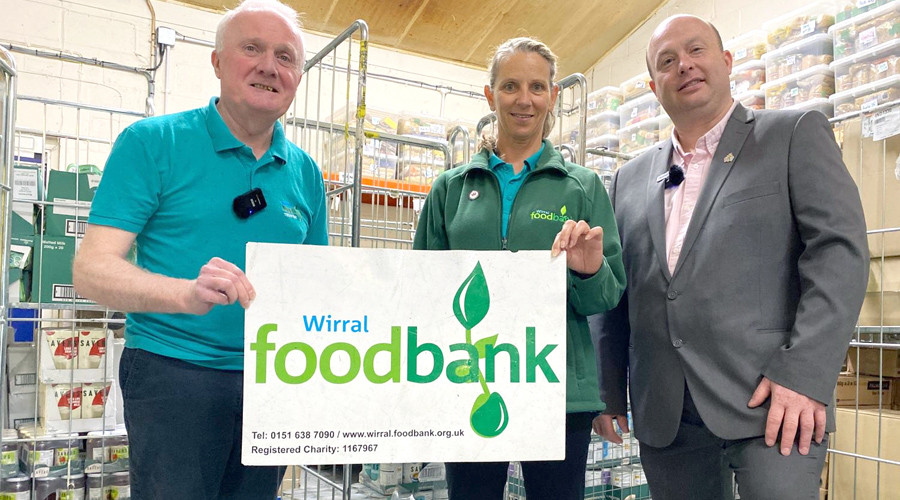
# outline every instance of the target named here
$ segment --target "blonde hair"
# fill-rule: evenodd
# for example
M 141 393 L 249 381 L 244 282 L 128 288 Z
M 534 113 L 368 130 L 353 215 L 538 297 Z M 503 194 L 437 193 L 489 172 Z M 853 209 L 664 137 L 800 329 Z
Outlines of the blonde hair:
M 221 51 L 224 46 L 224 35 L 230 22 L 239 14 L 246 12 L 270 12 L 279 16 L 284 19 L 300 41 L 299 54 L 299 69 L 301 72 L 306 61 L 305 48 L 305 43 L 302 30 L 302 26 L 299 20 L 298 12 L 289 6 L 282 3 L 278 0 L 244 0 L 234 9 L 226 12 L 217 25 L 215 40 L 215 51 Z
M 557 57 L 547 45 L 537 39 L 529 37 L 518 37 L 507 40 L 497 47 L 489 65 L 489 84 L 492 91 L 494 90 L 500 65 L 505 62 L 515 53 L 535 53 L 542 56 L 550 65 L 549 84 L 552 88 L 557 69 Z M 485 148 L 492 151 L 496 148 L 497 136 L 483 136 L 478 148 Z M 544 123 L 542 138 L 546 138 L 552 129 L 555 117 L 551 109 Z

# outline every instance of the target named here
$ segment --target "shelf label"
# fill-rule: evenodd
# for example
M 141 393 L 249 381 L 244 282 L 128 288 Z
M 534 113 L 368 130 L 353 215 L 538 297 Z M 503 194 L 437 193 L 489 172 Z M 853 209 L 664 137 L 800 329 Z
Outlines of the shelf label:
M 13 193 L 13 199 L 20 201 L 34 201 L 39 199 L 39 184 L 40 172 L 38 169 L 22 168 L 14 168 Z
M 878 105 L 878 101 L 876 97 L 875 99 L 871 99 L 864 102 L 860 107 L 861 111 L 868 111 L 874 108 Z
M 813 19 L 801 25 L 801 36 L 805 36 L 811 34 L 815 31 L 816 25 L 816 21 Z
M 862 31 L 858 33 L 858 46 L 862 49 L 866 49 L 871 47 L 877 44 L 877 31 L 876 26 Z
M 900 107 L 896 106 L 889 109 L 881 111 L 865 117 L 862 122 L 862 133 L 863 137 L 872 137 L 873 141 L 878 141 L 900 134 Z
M 746 48 L 742 48 L 735 51 L 734 58 L 736 60 L 741 60 L 747 57 L 747 50 Z
M 877 0 L 858 0 L 856 4 L 857 8 L 862 8 L 870 6 L 875 4 Z

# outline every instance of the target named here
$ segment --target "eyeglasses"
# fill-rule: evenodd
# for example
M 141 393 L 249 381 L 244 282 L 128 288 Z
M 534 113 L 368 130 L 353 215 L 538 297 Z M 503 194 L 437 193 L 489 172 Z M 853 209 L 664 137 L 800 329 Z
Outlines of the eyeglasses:
M 667 189 L 678 186 L 684 181 L 685 175 L 684 171 L 682 167 L 678 165 L 670 166 L 665 178 L 665 182 L 664 186 L 666 190 Z

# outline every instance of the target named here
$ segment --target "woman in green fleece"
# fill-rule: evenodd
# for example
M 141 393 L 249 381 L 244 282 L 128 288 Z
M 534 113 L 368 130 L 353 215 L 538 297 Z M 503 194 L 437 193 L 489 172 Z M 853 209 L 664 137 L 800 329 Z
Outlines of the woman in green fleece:
M 554 256 L 565 250 L 568 270 L 567 291 L 567 379 L 566 458 L 562 461 L 522 462 L 527 499 L 583 500 L 586 463 L 592 419 L 605 405 L 600 401 L 594 350 L 586 317 L 614 308 L 623 293 L 625 281 L 620 242 L 611 205 L 604 187 L 596 173 L 566 161 L 546 138 L 552 128 L 554 108 L 559 89 L 553 82 L 556 71 L 556 57 L 545 44 L 530 38 L 513 38 L 498 46 L 489 68 L 490 83 L 484 87 L 488 103 L 497 116 L 497 137 L 485 138 L 480 151 L 469 164 L 445 172 L 435 182 L 422 210 L 414 242 L 414 249 L 523 250 L 549 249 Z M 500 500 L 507 477 L 508 463 L 446 463 L 451 500 Z

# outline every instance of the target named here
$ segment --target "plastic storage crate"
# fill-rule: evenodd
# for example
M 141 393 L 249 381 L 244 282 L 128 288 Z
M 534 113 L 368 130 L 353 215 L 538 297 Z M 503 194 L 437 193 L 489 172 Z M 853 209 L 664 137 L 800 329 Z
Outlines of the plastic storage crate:
M 628 127 L 637 123 L 657 117 L 661 112 L 661 107 L 655 95 L 651 94 L 647 94 L 642 97 L 625 102 L 619 108 L 620 128 Z
M 835 5 L 830 2 L 815 2 L 765 23 L 761 26 L 767 33 L 767 47 L 769 51 L 774 50 L 817 34 L 827 33 L 829 28 L 834 24 Z
M 766 33 L 761 30 L 752 30 L 724 43 L 724 48 L 732 53 L 734 67 L 750 61 L 757 60 L 761 60 L 767 50 Z
M 730 80 L 731 93 L 733 96 L 745 93 L 752 90 L 759 90 L 766 81 L 765 61 L 760 60 L 751 60 L 733 68 Z
M 766 83 L 763 87 L 766 97 L 766 109 L 780 109 L 793 108 L 809 101 L 820 99 L 827 103 L 828 99 L 834 92 L 834 72 L 827 66 L 817 66 L 790 76 Z
M 651 92 L 651 89 L 649 84 L 651 80 L 649 73 L 645 72 L 627 80 L 621 84 L 621 91 L 625 102 L 627 102 Z
M 816 66 L 827 65 L 833 61 L 832 37 L 827 34 L 819 34 L 787 45 L 767 53 L 765 58 L 766 80 L 771 81 L 787 77 Z
M 900 38 L 900 2 L 894 1 L 832 26 L 830 32 L 833 39 L 834 55 L 836 61 L 870 49 L 893 40 Z

